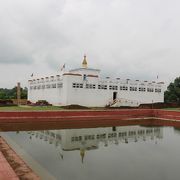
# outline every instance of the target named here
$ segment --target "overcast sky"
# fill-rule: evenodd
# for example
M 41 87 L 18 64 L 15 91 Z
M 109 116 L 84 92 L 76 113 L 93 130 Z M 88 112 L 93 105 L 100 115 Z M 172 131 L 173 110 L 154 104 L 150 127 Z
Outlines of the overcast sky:
M 106 76 L 146 80 L 155 80 L 159 75 L 159 81 L 164 81 L 168 83 L 180 74 L 180 0 L 0 0 L 0 87 L 13 87 L 19 80 L 24 87 L 32 72 L 36 76 L 43 76 L 49 74 L 57 74 L 60 70 L 61 66 L 65 63 L 67 69 L 80 67 L 84 53 L 86 53 L 89 67 L 101 69 L 102 76 Z

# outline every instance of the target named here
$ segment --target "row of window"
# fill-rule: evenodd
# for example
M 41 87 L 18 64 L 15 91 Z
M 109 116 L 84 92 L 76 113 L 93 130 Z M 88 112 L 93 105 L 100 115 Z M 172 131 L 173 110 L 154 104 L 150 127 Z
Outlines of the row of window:
M 98 89 L 105 89 L 106 90 L 107 89 L 107 85 L 98 85 Z
M 139 91 L 145 92 L 146 90 L 146 88 L 139 87 Z
M 130 91 L 137 91 L 137 87 L 130 87 Z
M 155 92 L 161 92 L 161 89 L 155 89 Z
M 40 85 L 36 86 L 30 86 L 30 90 L 37 90 L 44 89 L 57 88 L 62 88 L 63 87 L 63 83 L 56 83 L 58 84 L 55 83 L 53 84 Z
M 118 86 L 116 86 L 110 85 L 109 88 L 111 90 L 118 90 Z
M 126 86 L 120 86 L 120 90 L 127 91 L 128 89 L 128 87 Z
M 154 92 L 154 89 L 152 88 L 147 88 L 147 92 Z M 160 90 L 160 92 L 161 92 L 161 91 Z
M 138 90 L 142 92 L 146 92 L 146 88 L 142 87 L 139 87 L 139 89 L 136 87 L 130 87 L 129 90 L 132 91 L 138 91 Z M 81 83 L 73 83 L 72 86 L 74 88 L 83 88 L 83 84 Z M 96 89 L 96 85 L 94 84 L 86 84 L 85 88 L 88 89 Z M 107 90 L 108 88 L 108 86 L 106 85 L 98 85 L 98 89 L 102 89 Z M 124 91 L 128 91 L 128 87 L 126 86 L 120 86 L 120 90 Z M 116 86 L 110 85 L 109 88 L 111 90 L 118 90 L 118 86 Z M 152 88 L 147 88 L 147 92 L 154 92 L 154 89 Z M 157 88 L 159 89 L 155 89 L 155 92 L 161 92 L 161 89 Z
M 50 84 L 34 86 L 30 86 L 30 90 L 35 90 L 44 89 L 57 88 L 61 88 L 63 87 L 63 83 L 53 83 L 55 84 Z M 129 90 L 132 91 L 138 91 L 138 90 L 142 92 L 146 92 L 146 88 L 143 87 L 139 87 L 139 89 L 136 87 L 130 87 Z M 161 91 L 161 89 L 157 88 L 155 88 L 155 90 L 152 88 L 147 88 L 147 92 L 155 92 L 153 91 L 160 93 Z M 83 88 L 83 83 L 73 83 L 72 86 L 74 88 Z M 94 84 L 86 84 L 85 88 L 88 89 L 96 89 L 96 85 Z M 98 89 L 102 89 L 106 90 L 108 89 L 107 85 L 98 85 Z M 126 86 L 120 86 L 120 90 L 124 91 L 128 91 L 128 87 Z M 110 85 L 109 88 L 111 90 L 118 90 L 118 86 L 114 86 Z
M 72 86 L 74 88 L 83 88 L 83 84 L 81 83 L 73 83 Z
M 59 78 L 55 79 L 47 78 L 48 79 L 38 80 L 34 81 L 36 80 L 34 80 L 30 82 L 30 85 L 34 84 L 38 84 L 42 83 L 49 82 L 61 81 L 63 80 Z
M 86 84 L 86 89 L 95 89 L 96 85 L 94 84 Z
M 135 131 L 124 132 L 114 133 L 103 134 L 91 135 L 86 135 L 84 136 L 84 140 L 94 140 L 95 138 L 98 139 L 105 139 L 106 137 L 111 138 L 118 137 L 116 136 L 123 137 L 127 136 L 140 135 L 144 135 L 145 133 L 148 134 L 152 134 L 153 132 L 153 130 L 152 129 L 148 129 L 146 130 L 138 130 L 137 132 Z M 82 140 L 82 136 L 74 136 L 76 137 L 72 137 L 71 139 L 72 143 L 74 141 L 80 141 Z M 154 132 L 160 132 L 160 129 L 154 129 Z

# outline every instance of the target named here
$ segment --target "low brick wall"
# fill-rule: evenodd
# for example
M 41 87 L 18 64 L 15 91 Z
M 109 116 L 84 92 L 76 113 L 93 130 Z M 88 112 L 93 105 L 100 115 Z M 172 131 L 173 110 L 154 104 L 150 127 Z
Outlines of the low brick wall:
M 75 111 L 50 111 L 22 112 L 0 112 L 0 123 L 6 122 L 45 122 L 52 121 L 67 122 L 71 123 L 75 121 L 85 121 L 83 122 L 102 120 L 102 124 L 105 120 L 106 122 L 114 120 L 114 121 L 132 119 L 139 118 L 150 118 L 150 117 L 154 118 L 169 119 L 176 120 L 180 120 L 180 112 L 174 111 L 159 110 L 149 109 L 128 109 L 124 110 L 117 110 L 97 111 L 88 111 L 90 110 L 84 111 L 86 110 L 80 111 L 81 110 Z
M 100 120 L 113 120 L 124 119 L 135 118 L 152 117 L 153 115 L 153 110 L 149 109 L 141 109 L 143 110 L 135 109 L 131 109 L 129 110 L 118 110 L 98 111 L 51 111 L 21 112 L 0 112 L 0 122 L 32 122 L 39 121 L 37 122 L 43 121 L 47 122 L 48 121 L 67 121 L 81 120 L 85 121 Z
M 152 115 L 153 111 L 152 109 L 131 109 L 127 110 L 106 110 L 99 111 L 87 110 L 79 111 L 81 110 L 71 111 L 38 111 L 16 112 L 0 112 L 0 117 L 51 117 L 64 116 L 62 117 L 69 116 L 95 116 L 99 115 L 103 116 L 108 115 L 114 116 L 112 115 L 140 115 L 147 116 Z
M 154 116 L 158 118 L 165 119 L 176 120 L 180 120 L 180 111 L 175 111 L 161 110 L 154 110 Z

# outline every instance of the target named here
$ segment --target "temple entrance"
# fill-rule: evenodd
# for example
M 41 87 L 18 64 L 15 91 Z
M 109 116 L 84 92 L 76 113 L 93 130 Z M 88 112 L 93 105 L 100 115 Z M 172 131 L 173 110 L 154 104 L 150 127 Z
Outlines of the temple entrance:
M 113 100 L 117 99 L 117 92 L 113 92 Z

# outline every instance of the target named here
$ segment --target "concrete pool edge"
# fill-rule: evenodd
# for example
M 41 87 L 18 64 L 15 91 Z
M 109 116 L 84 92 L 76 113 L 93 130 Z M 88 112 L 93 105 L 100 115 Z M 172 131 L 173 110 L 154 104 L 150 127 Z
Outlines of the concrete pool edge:
M 49 173 L 34 159 L 21 148 L 23 147 L 21 147 L 13 141 L 13 139 L 9 137 L 9 136 L 2 133 L 0 133 L 2 140 L 3 138 L 4 143 L 8 145 L 13 152 L 13 157 L 18 157 L 21 164 L 22 162 L 24 166 L 26 166 L 27 170 L 28 169 L 30 170 L 26 172 L 28 173 L 24 173 L 24 175 L 20 174 L 22 176 L 18 176 L 17 172 L 16 171 L 11 165 L 12 164 L 8 162 L 10 161 L 7 161 L 8 165 L 12 168 L 17 177 L 17 179 L 23 179 L 23 178 L 28 180 L 41 180 L 39 179 L 48 180 L 56 180 L 56 178 L 54 177 Z M 5 157 L 3 158 L 8 158 L 4 156 L 4 154 L 1 154 Z M 24 170 L 24 168 L 20 167 L 20 168 Z M 30 175 L 31 173 L 31 176 L 27 176 Z M 40 176 L 41 174 L 41 178 Z
M 13 180 L 11 179 L 16 180 L 20 179 L 18 177 L 12 168 L 9 164 L 8 162 L 2 153 L 1 151 L 0 154 L 0 179 Z
M 39 176 L 36 175 L 33 171 L 24 161 L 14 150 L 15 149 L 11 147 L 9 142 L 6 141 L 4 137 L 3 138 L 1 133 L 0 141 L 1 157 L 5 159 L 7 163 L 6 164 L 4 168 L 5 168 L 5 172 L 8 174 L 12 174 L 14 173 L 14 177 L 11 177 L 5 178 L 6 180 L 13 179 L 24 179 L 40 180 Z M 9 165 L 13 171 L 13 173 L 12 173 L 8 167 Z

